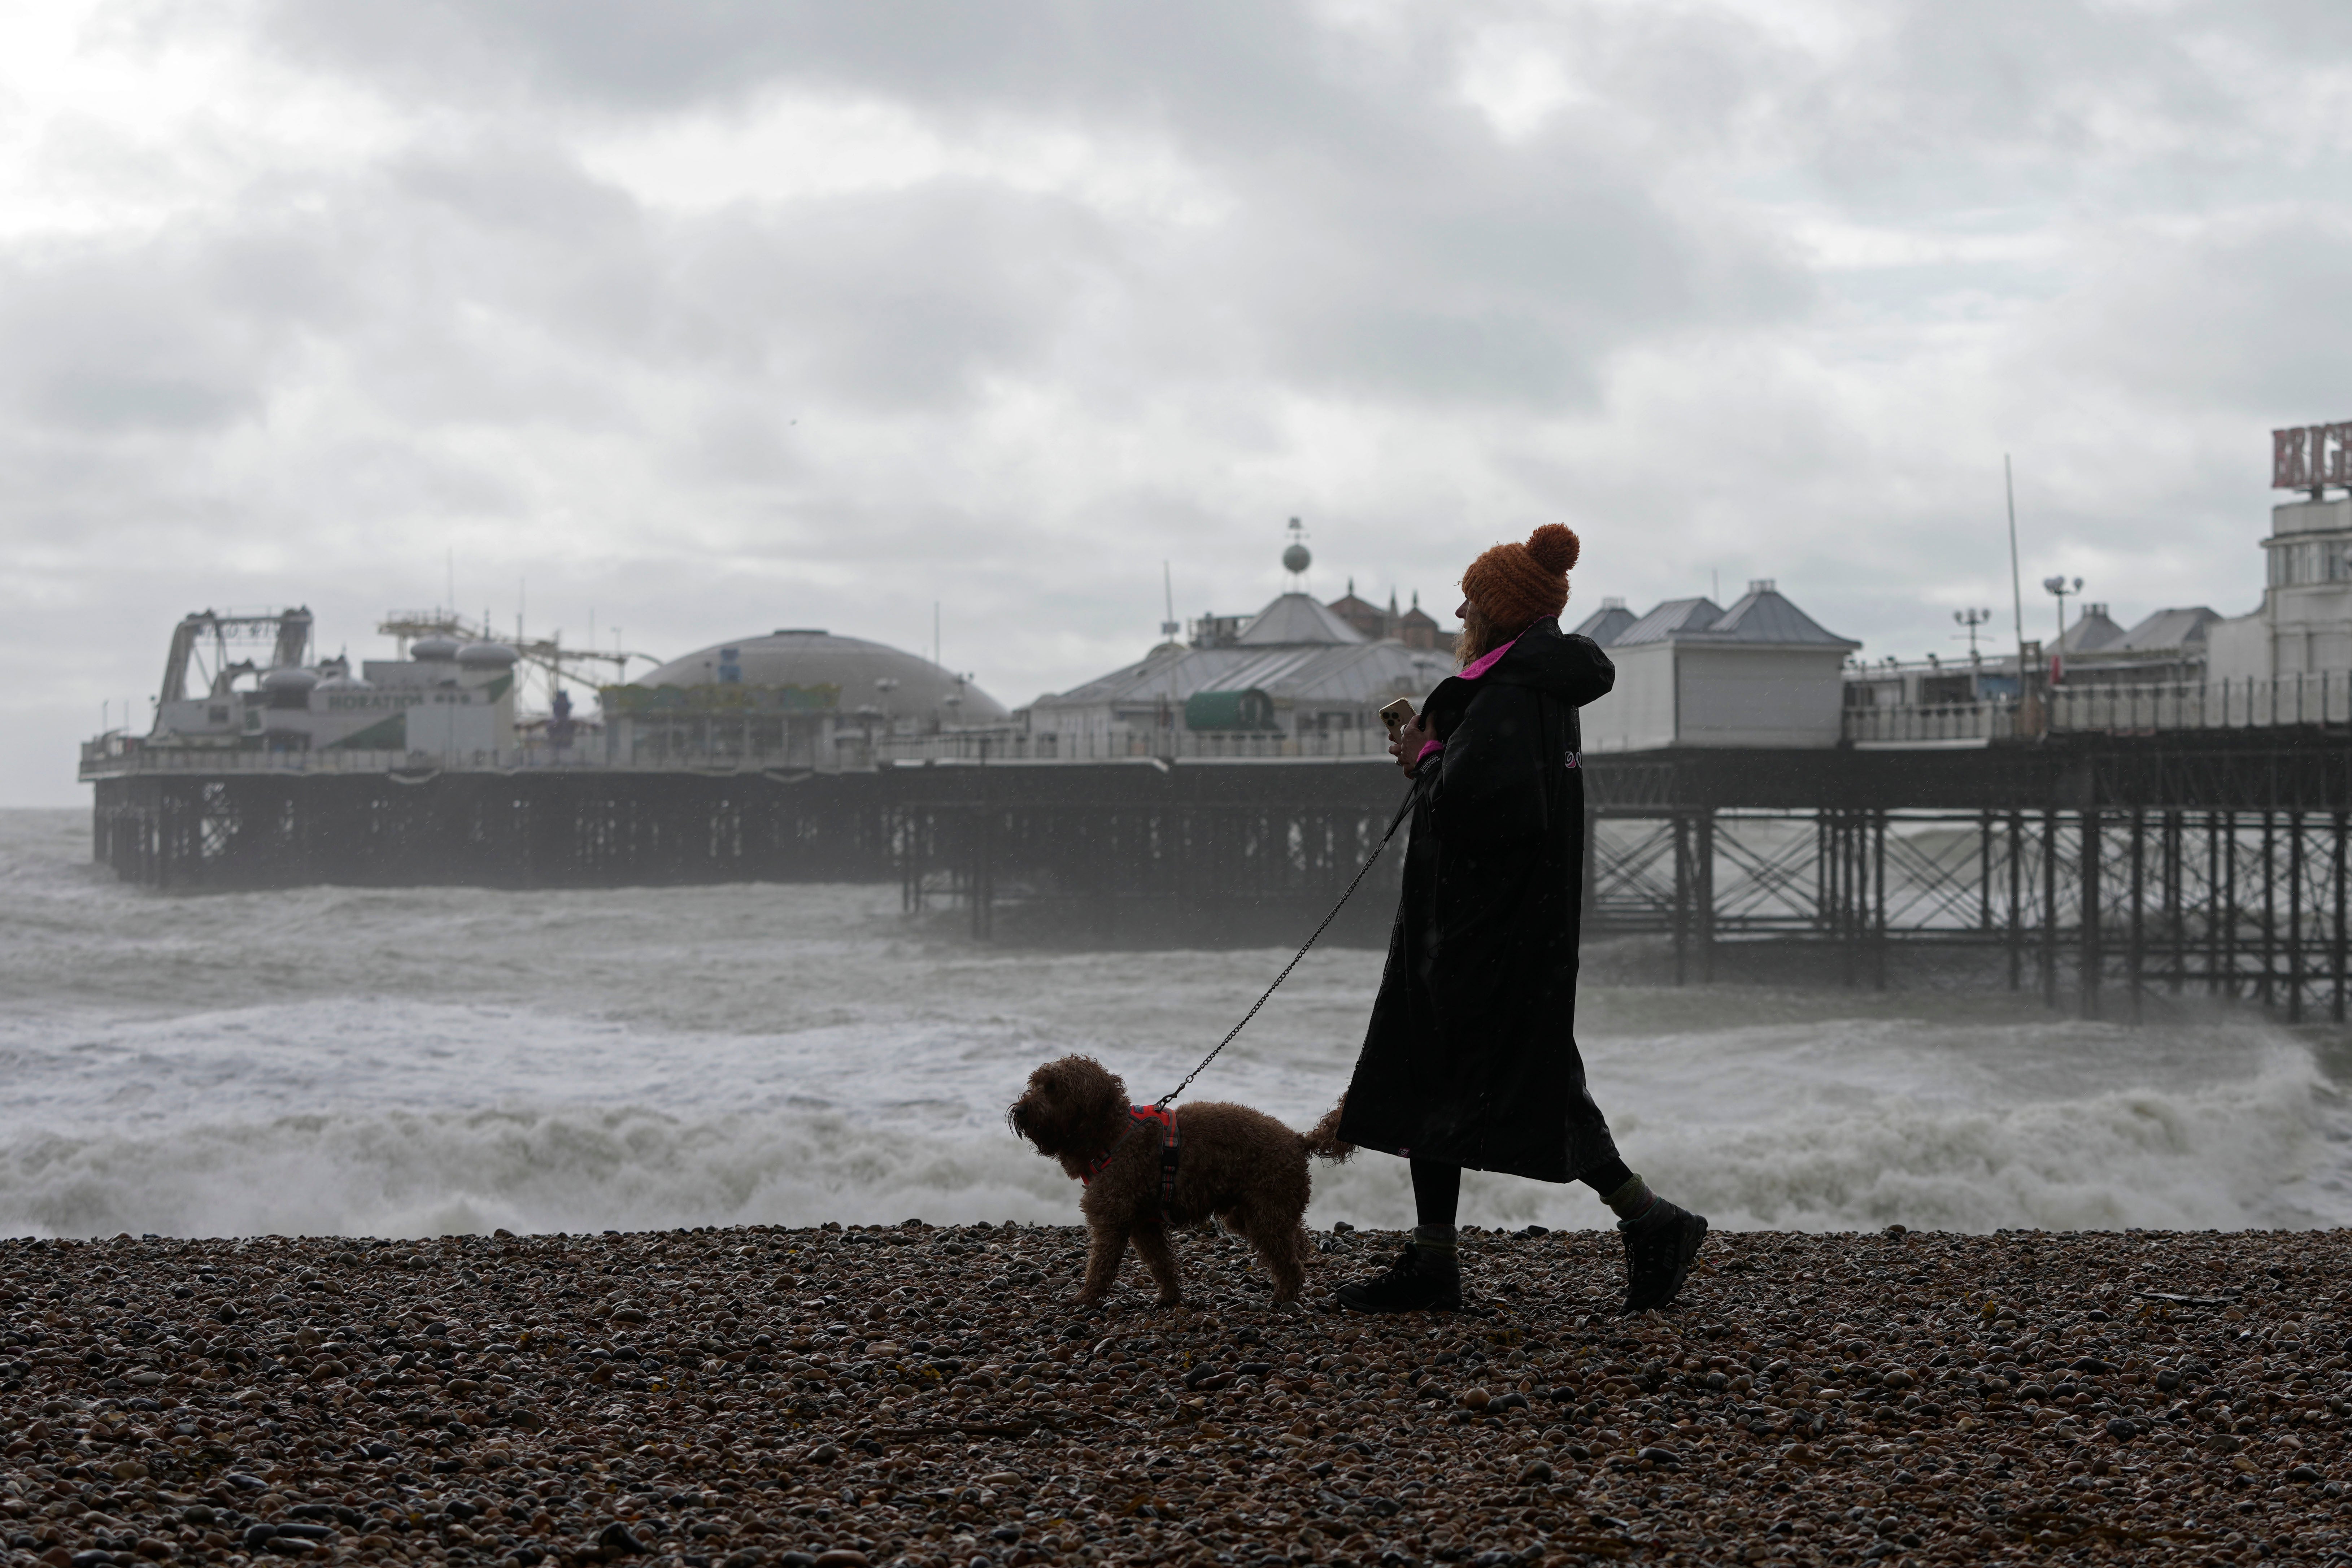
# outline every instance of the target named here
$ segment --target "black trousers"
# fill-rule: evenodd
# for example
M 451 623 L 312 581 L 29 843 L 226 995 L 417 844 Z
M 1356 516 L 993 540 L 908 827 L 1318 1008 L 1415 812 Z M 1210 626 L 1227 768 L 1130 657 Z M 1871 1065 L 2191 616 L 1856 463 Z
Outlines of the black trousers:
M 1461 1167 L 1412 1158 L 1409 1163 L 1414 1194 L 1417 1225 L 1450 1227 L 1455 1224 L 1461 1184 Z M 1578 1179 L 1604 1198 L 1621 1188 L 1633 1174 L 1620 1157 L 1613 1157 L 1606 1165 L 1594 1169 Z

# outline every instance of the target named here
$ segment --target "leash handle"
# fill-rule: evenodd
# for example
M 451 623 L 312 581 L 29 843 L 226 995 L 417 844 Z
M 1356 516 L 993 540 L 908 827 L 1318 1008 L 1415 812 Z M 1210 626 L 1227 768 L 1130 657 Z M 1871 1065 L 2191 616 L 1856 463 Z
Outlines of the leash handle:
M 1409 814 L 1417 795 L 1421 780 L 1416 776 L 1381 839 L 1324 919 L 1234 1026 L 1171 1091 L 1154 1102 L 1154 1110 L 1163 1110 L 1181 1095 L 1251 1021 L 1311 949 L 1376 863 Z

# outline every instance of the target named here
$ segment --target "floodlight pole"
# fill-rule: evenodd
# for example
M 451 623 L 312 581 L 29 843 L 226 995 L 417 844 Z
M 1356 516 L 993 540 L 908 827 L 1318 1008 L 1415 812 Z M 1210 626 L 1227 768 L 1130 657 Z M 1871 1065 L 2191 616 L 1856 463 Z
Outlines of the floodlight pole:
M 2014 499 L 2013 477 L 2010 454 L 2004 453 L 2004 478 L 2007 506 L 2010 551 L 2011 558 L 2013 603 L 2016 636 L 2019 647 L 2019 670 L 2021 682 L 2024 666 L 2022 618 L 2021 578 L 2020 570 Z

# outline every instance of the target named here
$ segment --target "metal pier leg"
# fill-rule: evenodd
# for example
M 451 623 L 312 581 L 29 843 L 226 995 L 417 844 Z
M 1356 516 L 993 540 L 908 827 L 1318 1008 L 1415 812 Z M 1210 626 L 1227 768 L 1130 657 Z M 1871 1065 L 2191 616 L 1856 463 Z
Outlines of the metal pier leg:
M 2238 917 L 2235 879 L 2236 844 L 2235 812 L 2224 811 L 2213 815 L 2218 833 L 2220 891 L 2211 941 L 2213 985 L 2217 993 L 2235 997 L 2238 993 Z
M 901 858 L 902 913 L 919 913 L 923 908 L 924 848 L 922 819 L 912 811 L 892 812 L 886 819 Z
M 2011 812 L 2008 817 L 2008 875 L 2007 934 L 2009 989 L 2014 994 L 2021 988 L 2023 945 L 2021 909 L 2023 820 L 2019 813 Z
M 1814 816 L 1816 841 L 1815 871 L 1816 891 L 1815 910 L 1817 924 L 1834 940 L 1834 858 L 1830 813 L 1817 810 Z
M 1701 811 L 1694 820 L 1696 842 L 1695 886 L 1699 976 L 1702 983 L 1712 983 L 1715 977 L 1715 929 L 1714 880 L 1716 817 L 1712 808 Z
M 2043 813 L 2042 841 L 2042 905 L 2040 954 L 2040 977 L 2044 1006 L 2053 1008 L 2057 1005 L 2057 871 L 2058 815 L 2053 809 Z
M 2096 808 L 2087 808 L 2081 814 L 2080 864 L 2080 970 L 2078 977 L 2079 1015 L 2087 1020 L 2101 1016 L 2101 984 L 2103 960 L 2101 950 L 2101 816 Z
M 1580 929 L 1587 932 L 1594 930 L 1598 921 L 1599 837 L 1598 832 L 1599 814 L 1597 808 L 1588 805 L 1584 809 L 1584 852 L 1581 869 L 1582 883 L 1580 901 L 1582 913 Z
M 1673 911 L 1674 983 L 1678 986 L 1686 984 L 1689 927 L 1690 885 L 1690 861 L 1687 818 L 1678 812 L 1670 818 L 1673 839 L 1675 879 Z
M 1841 812 L 1834 818 L 1833 837 L 1837 855 L 1836 870 L 1838 925 L 1843 982 L 1849 989 L 1858 984 L 1857 955 L 1859 895 L 1856 880 L 1855 831 L 1852 813 Z
M 2303 815 L 2298 811 L 2288 814 L 2289 842 L 2287 935 L 2288 1022 L 2300 1023 L 2303 1017 L 2304 961 L 2302 912 L 2304 900 Z
M 2332 820 L 2332 868 L 2333 892 L 2330 938 L 2331 982 L 2331 1016 L 2335 1023 L 2346 1022 L 2347 936 L 2347 813 L 2337 811 Z
M 1874 988 L 1882 991 L 1887 987 L 1887 906 L 1885 874 L 1886 856 L 1885 852 L 1886 817 L 1885 812 L 1875 812 L 1871 816 L 1873 838 L 1873 894 L 1872 941 L 1874 959 Z
M 2144 812 L 2137 807 L 2131 812 L 2129 850 L 2128 974 L 2130 1019 L 2135 1025 L 2142 1021 L 2144 916 Z
M 2262 813 L 2262 879 L 2263 907 L 2260 945 L 2261 969 L 2258 995 L 2265 1007 L 2274 1001 L 2276 883 L 2275 879 L 2275 813 L 2266 809 Z
M 2185 922 L 2182 903 L 2183 856 L 2182 813 L 2168 810 L 2164 819 L 2164 860 L 2166 922 L 2172 948 L 2168 989 L 2171 994 L 2179 995 L 2184 984 L 2186 961 Z
M 1989 934 L 1993 928 L 1993 844 L 1994 833 L 1992 814 L 1988 812 L 1981 815 L 1979 825 L 1979 930 Z
M 992 933 L 992 861 L 993 814 L 985 808 L 972 814 L 972 858 L 967 884 L 971 903 L 971 935 L 976 941 L 989 940 Z

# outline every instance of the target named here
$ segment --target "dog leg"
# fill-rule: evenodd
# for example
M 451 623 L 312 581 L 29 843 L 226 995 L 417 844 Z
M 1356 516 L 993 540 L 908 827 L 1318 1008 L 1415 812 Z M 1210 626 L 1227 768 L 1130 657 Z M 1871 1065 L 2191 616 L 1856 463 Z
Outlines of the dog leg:
M 1131 1237 L 1136 1249 L 1159 1288 L 1159 1305 L 1171 1307 L 1181 1304 L 1181 1297 L 1179 1267 L 1165 1229 L 1157 1222 L 1139 1222 Z
M 1298 1210 L 1272 1216 L 1254 1207 L 1244 1207 L 1240 1214 L 1241 1228 L 1274 1281 L 1274 1303 L 1282 1306 L 1298 1299 L 1306 1276 L 1297 1253 L 1297 1238 L 1300 1229 Z
M 1089 1253 L 1084 1284 L 1072 1300 L 1072 1305 L 1087 1306 L 1098 1302 L 1111 1289 L 1126 1250 L 1129 1237 L 1127 1226 L 1089 1220 Z

